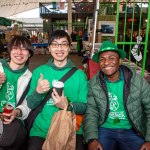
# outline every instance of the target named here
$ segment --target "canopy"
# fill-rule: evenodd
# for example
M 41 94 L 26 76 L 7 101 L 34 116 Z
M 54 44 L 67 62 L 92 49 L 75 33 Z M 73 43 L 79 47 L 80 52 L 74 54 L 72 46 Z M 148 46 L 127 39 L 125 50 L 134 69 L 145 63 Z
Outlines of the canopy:
M 11 26 L 12 20 L 2 17 L 0 17 L 0 25 L 3 26 Z

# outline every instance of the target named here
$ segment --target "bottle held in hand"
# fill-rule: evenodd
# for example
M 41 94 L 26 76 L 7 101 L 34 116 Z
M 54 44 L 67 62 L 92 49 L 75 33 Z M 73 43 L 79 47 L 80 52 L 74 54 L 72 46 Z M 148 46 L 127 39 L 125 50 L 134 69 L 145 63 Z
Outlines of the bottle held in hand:
M 3 113 L 10 114 L 13 110 L 14 109 L 13 105 L 9 104 L 6 104 L 4 108 L 3 109 Z

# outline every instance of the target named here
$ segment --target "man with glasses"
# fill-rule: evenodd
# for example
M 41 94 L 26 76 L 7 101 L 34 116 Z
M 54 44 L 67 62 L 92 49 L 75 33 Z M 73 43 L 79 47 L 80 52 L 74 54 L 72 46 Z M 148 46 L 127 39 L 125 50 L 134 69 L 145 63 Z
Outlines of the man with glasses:
M 54 113 L 61 109 L 68 107 L 68 110 L 70 110 L 69 105 L 70 101 L 72 103 L 74 111 L 77 114 L 83 115 L 84 114 L 86 109 L 87 93 L 87 79 L 85 74 L 81 70 L 77 70 L 64 84 L 64 90 L 62 96 L 59 96 L 55 89 L 53 89 L 52 96 L 47 102 L 42 110 L 38 115 L 30 131 L 30 135 L 28 143 L 28 150 L 41 150 L 47 134 Z M 69 36 L 65 31 L 61 30 L 55 30 L 51 35 L 48 42 L 49 46 L 49 50 L 53 58 L 48 61 L 48 63 L 41 66 L 37 68 L 33 71 L 33 74 L 31 83 L 31 87 L 27 98 L 27 102 L 30 109 L 35 109 L 41 102 L 51 87 L 52 89 L 52 82 L 58 80 L 68 72 L 71 68 L 75 67 L 75 66 L 68 57 L 70 49 L 71 41 Z M 76 149 L 79 150 L 83 150 L 82 130 L 82 126 L 80 125 L 79 129 L 77 132 L 77 136 Z
M 138 74 L 133 70 L 127 66 L 121 64 L 126 55 L 125 51 L 118 49 L 116 45 L 109 41 L 104 41 L 101 46 L 98 52 L 94 54 L 92 59 L 99 64 L 100 70 L 89 82 L 88 100 L 87 104 L 87 108 L 84 120 L 85 138 L 88 143 L 89 150 L 150 150 L 150 87 L 147 81 Z

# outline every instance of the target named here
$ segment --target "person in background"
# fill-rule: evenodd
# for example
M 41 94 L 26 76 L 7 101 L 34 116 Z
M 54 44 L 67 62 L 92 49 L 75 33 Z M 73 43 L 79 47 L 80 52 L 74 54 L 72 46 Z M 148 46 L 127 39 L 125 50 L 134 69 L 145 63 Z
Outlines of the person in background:
M 4 45 L 1 40 L 0 38 L 0 53 L 4 51 L 5 51 L 4 46 Z
M 28 143 L 28 150 L 41 150 L 44 142 L 47 135 L 50 124 L 54 113 L 61 109 L 68 107 L 68 110 L 70 110 L 70 103 L 72 103 L 75 114 L 80 115 L 84 115 L 86 109 L 87 97 L 87 79 L 85 74 L 82 70 L 77 70 L 64 84 L 64 91 L 62 95 L 63 96 L 59 96 L 55 89 L 53 89 L 52 96 L 47 102 L 42 110 L 38 115 L 33 124 L 33 127 L 31 128 Z M 49 59 L 48 63 L 45 64 L 37 68 L 33 71 L 32 79 L 30 89 L 27 98 L 27 102 L 30 109 L 35 109 L 42 101 L 46 94 L 52 87 L 52 82 L 59 79 L 66 74 L 69 70 L 75 66 L 68 57 L 70 49 L 71 41 L 69 35 L 63 30 L 55 30 L 49 37 L 48 43 L 49 47 L 49 51 L 53 58 Z M 82 124 L 79 124 L 79 127 L 76 133 L 76 150 L 84 150 L 83 140 L 82 129 Z
M 7 50 L 6 50 L 2 41 L 2 39 L 0 39 L 0 58 L 4 58 L 6 54 Z
M 39 32 L 37 35 L 37 39 L 39 44 L 43 42 L 43 38 L 41 33 Z
M 89 150 L 127 150 L 150 150 L 150 101 L 150 86 L 146 80 L 129 67 L 122 64 L 123 59 L 125 58 L 126 54 L 124 50 L 120 50 L 116 45 L 109 41 L 104 41 L 101 46 L 98 52 L 94 54 L 92 58 L 95 62 L 99 63 L 100 70 L 89 82 L 89 86 L 87 108 L 84 120 L 85 139 L 88 144 Z
M 79 31 L 79 33 L 76 37 L 77 44 L 78 56 L 81 56 L 81 52 L 83 49 L 82 36 L 82 31 Z
M 32 57 L 33 53 L 31 42 L 26 37 L 20 36 L 14 36 L 10 42 L 8 46 L 8 49 L 9 57 L 7 60 L 3 59 L 0 60 L 0 109 L 1 115 L 4 119 L 2 120 L 4 124 L 9 124 L 16 118 L 23 120 L 26 119 L 30 111 L 30 109 L 28 108 L 26 100 L 24 100 L 22 104 L 16 107 L 17 104 L 24 91 L 30 80 L 32 75 L 28 68 L 29 59 Z M 19 139 L 14 145 L 13 147 L 0 147 L 0 149 L 4 149 L 2 150 L 8 149 L 15 150 L 19 150 L 24 148 L 22 145 L 22 139 Z M 3 113 L 3 109 L 7 104 L 11 104 L 14 108 L 12 112 L 8 114 L 7 113 Z
M 34 43 L 38 43 L 37 38 L 37 37 L 33 34 L 31 38 L 31 42 Z
M 76 42 L 77 31 L 76 33 L 75 29 L 71 34 L 71 40 L 72 42 Z
M 87 29 L 85 29 L 83 37 L 83 41 L 88 41 L 88 33 Z

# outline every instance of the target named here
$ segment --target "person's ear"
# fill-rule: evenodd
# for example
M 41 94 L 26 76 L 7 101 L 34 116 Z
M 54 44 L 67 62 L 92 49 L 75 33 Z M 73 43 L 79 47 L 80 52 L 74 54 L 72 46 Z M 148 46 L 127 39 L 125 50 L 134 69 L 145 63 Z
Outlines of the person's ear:
M 122 59 L 120 57 L 119 62 L 119 66 L 122 65 Z
M 51 52 L 50 45 L 48 48 L 49 52 Z

